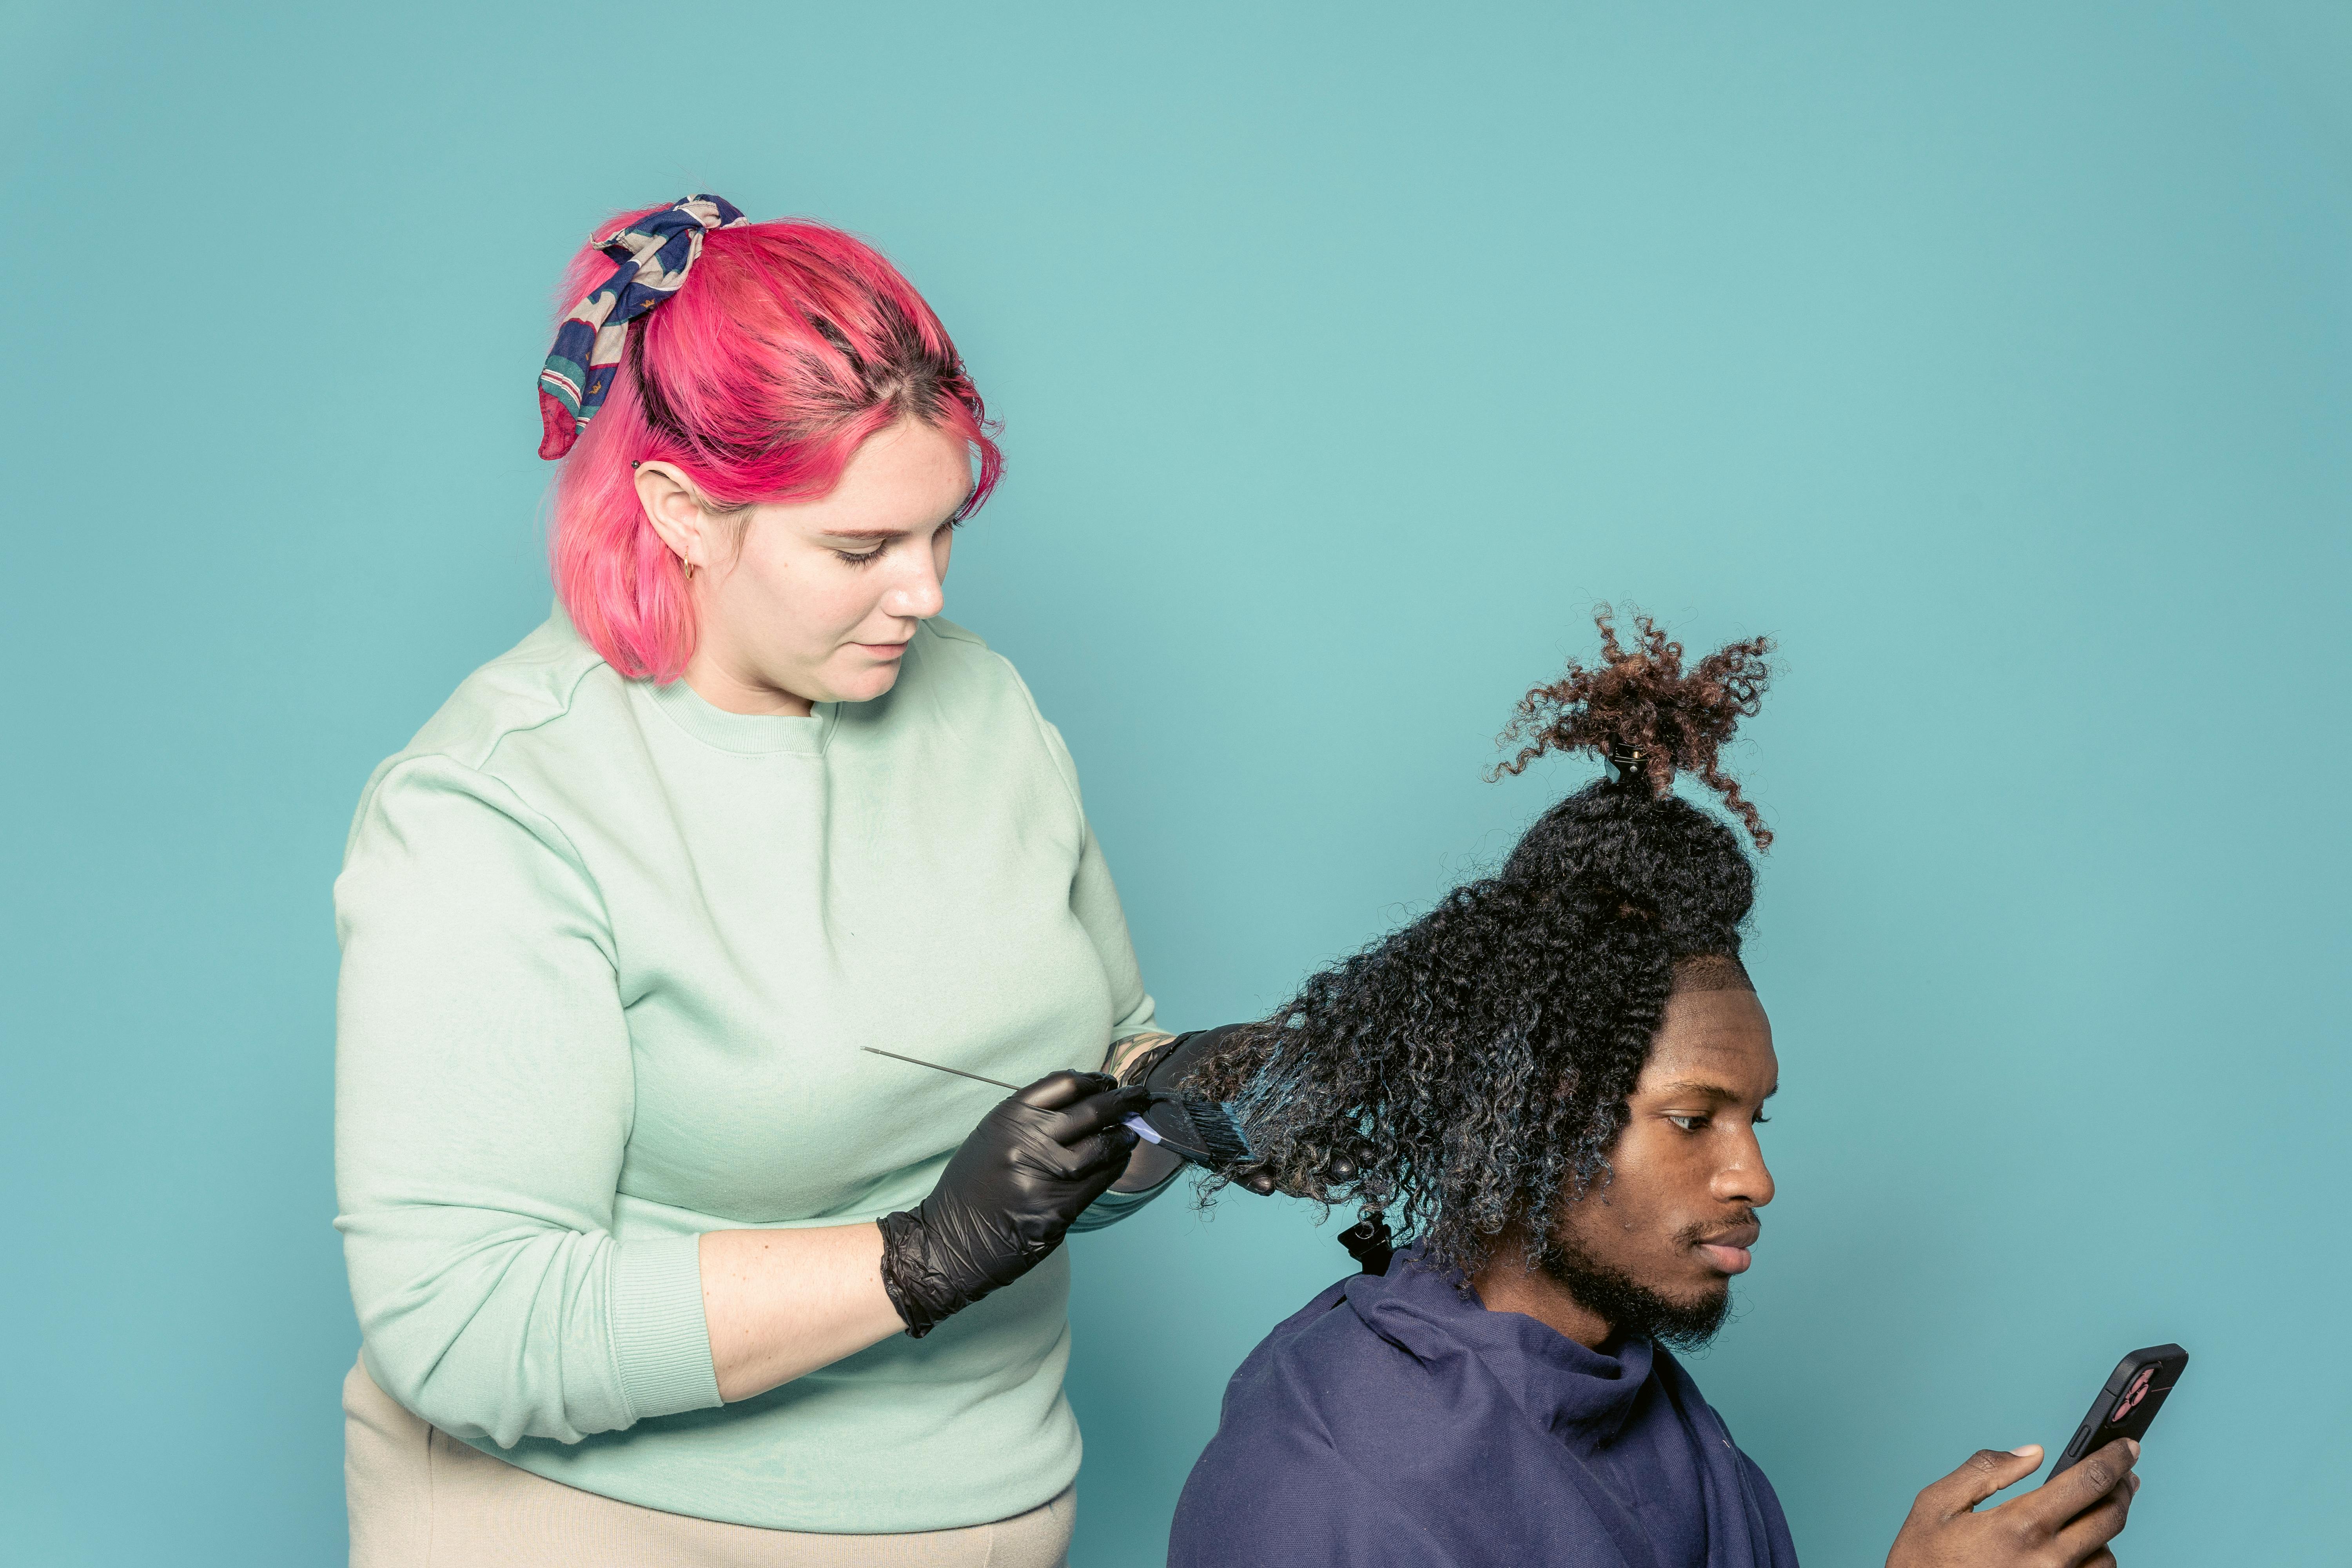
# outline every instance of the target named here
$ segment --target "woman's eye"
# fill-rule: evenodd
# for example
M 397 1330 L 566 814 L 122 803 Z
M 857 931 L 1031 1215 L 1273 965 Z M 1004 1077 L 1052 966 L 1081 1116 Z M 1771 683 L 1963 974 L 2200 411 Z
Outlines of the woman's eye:
M 1686 1132 L 1696 1131 L 1707 1124 L 1708 1117 L 1699 1116 L 1670 1115 L 1667 1119 L 1681 1130 Z
M 840 560 L 854 566 L 867 564 L 878 559 L 884 552 L 885 547 L 878 545 L 871 551 L 857 553 L 837 551 L 834 552 Z

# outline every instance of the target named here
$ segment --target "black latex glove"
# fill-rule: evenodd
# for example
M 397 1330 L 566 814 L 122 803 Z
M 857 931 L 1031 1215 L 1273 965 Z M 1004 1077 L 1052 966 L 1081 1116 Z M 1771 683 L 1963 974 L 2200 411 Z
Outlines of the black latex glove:
M 884 1239 L 882 1275 L 887 1292 L 913 1337 L 920 1338 L 940 1321 L 1026 1273 L 1056 1247 L 1076 1218 L 1118 1178 L 1138 1139 L 1120 1121 L 1144 1103 L 1139 1090 L 1119 1088 L 1109 1075 L 1065 1070 L 1042 1078 L 993 1107 L 952 1156 L 931 1194 L 913 1210 L 891 1214 L 877 1222 Z
M 1227 1025 L 1206 1030 L 1183 1033 L 1140 1053 L 1125 1065 L 1121 1074 L 1122 1083 L 1140 1086 L 1158 1092 L 1179 1091 L 1193 1068 L 1224 1044 L 1227 1037 L 1246 1025 Z
M 1202 1031 L 1187 1032 L 1135 1055 L 1122 1068 L 1121 1082 L 1160 1093 L 1182 1092 L 1186 1079 L 1201 1062 L 1225 1046 L 1230 1036 L 1250 1025 L 1227 1025 Z M 1260 1166 L 1239 1165 L 1219 1167 L 1243 1187 L 1262 1196 L 1277 1190 L 1274 1176 Z

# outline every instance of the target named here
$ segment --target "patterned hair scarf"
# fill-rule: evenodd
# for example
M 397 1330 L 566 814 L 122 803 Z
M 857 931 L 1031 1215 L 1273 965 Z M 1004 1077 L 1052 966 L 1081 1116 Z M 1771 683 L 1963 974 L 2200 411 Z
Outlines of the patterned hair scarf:
M 709 195 L 693 195 L 636 221 L 608 237 L 599 247 L 619 263 L 612 273 L 574 305 L 561 324 L 538 381 L 543 429 L 539 456 L 551 459 L 564 457 L 607 396 L 625 346 L 627 324 L 669 299 L 682 285 L 702 248 L 705 230 L 744 226 L 750 221 L 731 204 Z

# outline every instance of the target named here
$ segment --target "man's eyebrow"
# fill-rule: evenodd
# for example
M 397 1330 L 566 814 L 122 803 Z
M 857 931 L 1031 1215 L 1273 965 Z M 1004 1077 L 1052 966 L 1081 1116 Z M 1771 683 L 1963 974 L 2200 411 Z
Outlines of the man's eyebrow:
M 1722 1085 L 1697 1080 L 1681 1080 L 1664 1086 L 1659 1092 L 1665 1095 L 1691 1094 L 1723 1102 L 1736 1102 L 1743 1099 L 1743 1095 Z M 1763 1097 L 1768 1100 L 1779 1092 L 1778 1083 Z

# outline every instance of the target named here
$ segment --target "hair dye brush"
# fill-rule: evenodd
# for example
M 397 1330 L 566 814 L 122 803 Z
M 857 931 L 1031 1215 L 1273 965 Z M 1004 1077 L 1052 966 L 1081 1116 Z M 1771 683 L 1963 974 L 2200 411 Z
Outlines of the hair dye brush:
M 1139 1138 L 1213 1172 L 1223 1173 L 1255 1160 L 1254 1151 L 1228 1110 L 1222 1103 L 1195 1094 L 1148 1089 L 1149 1101 L 1141 1111 L 1126 1116 L 1123 1123 Z M 1018 1092 L 1019 1085 L 868 1046 L 865 1051 Z
M 1224 1173 L 1255 1161 L 1255 1152 L 1234 1118 L 1223 1104 L 1205 1097 L 1181 1092 L 1148 1090 L 1151 1100 L 1143 1111 L 1127 1118 L 1125 1123 L 1140 1137 L 1212 1172 Z

